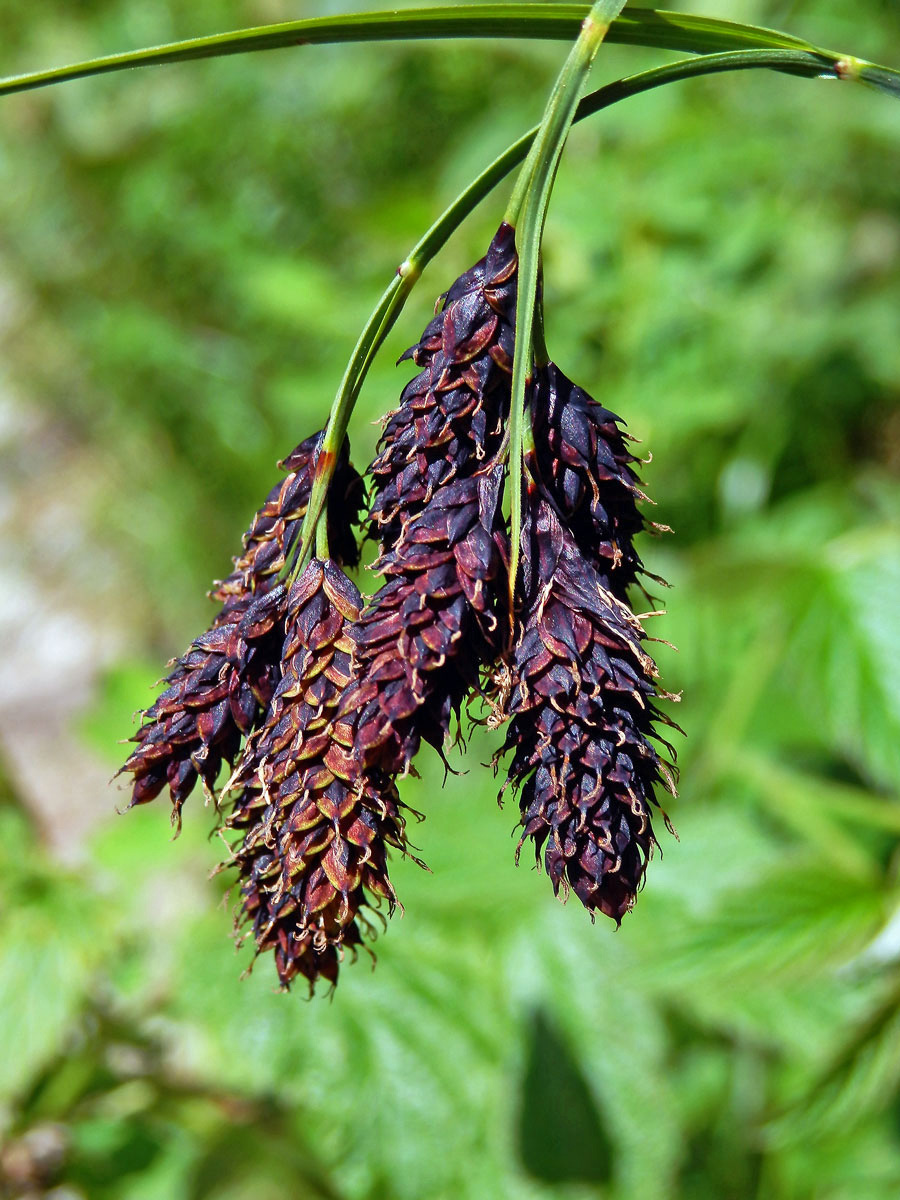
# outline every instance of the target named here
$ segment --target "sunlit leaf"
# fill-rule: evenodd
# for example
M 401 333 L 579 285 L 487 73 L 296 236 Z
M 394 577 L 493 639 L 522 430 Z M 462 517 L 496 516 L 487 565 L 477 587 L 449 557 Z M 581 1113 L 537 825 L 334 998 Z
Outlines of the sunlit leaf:
M 664 971 L 685 980 L 727 983 L 730 988 L 766 981 L 810 979 L 851 960 L 880 930 L 891 908 L 878 876 L 836 875 L 833 867 L 788 861 L 778 868 L 761 873 L 752 886 L 722 896 L 714 914 L 707 921 L 688 929 L 667 947 Z M 648 965 L 648 973 L 659 968 Z

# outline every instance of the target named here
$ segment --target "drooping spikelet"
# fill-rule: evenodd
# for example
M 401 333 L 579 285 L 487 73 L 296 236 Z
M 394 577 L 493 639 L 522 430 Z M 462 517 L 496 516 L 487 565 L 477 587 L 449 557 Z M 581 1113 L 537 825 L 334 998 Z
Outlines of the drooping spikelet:
M 442 306 L 425 330 L 419 342 L 403 355 L 424 369 L 405 386 L 399 404 L 386 423 L 370 473 L 375 484 L 371 520 L 384 552 L 390 550 L 399 538 L 404 524 L 427 508 L 438 489 L 457 479 L 475 475 L 494 458 L 501 447 L 509 406 L 518 265 L 512 228 L 502 224 L 483 259 L 460 277 L 442 297 Z
M 216 585 L 211 597 L 223 603 L 209 630 L 196 639 L 185 654 L 173 662 L 165 690 L 143 715 L 142 726 L 131 739 L 138 744 L 121 770 L 134 776 L 131 805 L 149 802 L 168 785 L 173 809 L 173 822 L 179 823 L 182 805 L 199 778 L 210 795 L 224 761 L 233 766 L 243 739 L 255 726 L 271 699 L 280 676 L 280 657 L 284 636 L 283 591 L 276 580 L 298 535 L 311 490 L 315 458 L 321 439 L 320 433 L 300 444 L 285 461 L 288 476 L 273 488 L 244 537 L 245 548 L 227 579 Z M 362 480 L 350 464 L 346 444 L 336 470 L 336 485 L 329 498 L 328 519 L 334 546 L 352 563 L 359 555 L 351 527 L 357 521 L 363 495 Z
M 511 689 L 505 709 L 511 717 L 503 750 L 512 752 L 507 779 L 520 790 L 522 840 L 533 839 L 538 862 L 542 853 L 555 892 L 573 890 L 589 911 L 600 911 L 618 922 L 633 905 L 655 843 L 650 816 L 658 786 L 672 787 L 672 774 L 653 746 L 654 722 L 662 719 L 654 707 L 656 667 L 641 646 L 642 628 L 626 605 L 612 594 L 548 504 L 532 485 L 526 490 L 523 529 L 523 603 L 511 660 Z
M 242 881 L 243 921 L 251 926 L 259 951 L 273 949 L 280 982 L 287 987 L 299 973 L 313 986 L 320 976 L 335 984 L 344 947 L 359 947 L 367 924 L 361 911 L 373 901 L 393 909 L 396 899 L 388 874 L 386 853 L 388 845 L 405 852 L 404 822 L 395 785 L 382 771 L 362 771 L 333 724 L 339 700 L 352 678 L 353 634 L 361 603 L 359 593 L 334 562 L 314 559 L 291 589 L 286 604 L 286 636 L 283 649 L 283 672 L 262 728 L 251 738 L 233 781 L 242 788 L 226 826 L 244 838 L 234 853 Z
M 165 690 L 146 713 L 124 770 L 134 775 L 131 805 L 147 802 L 169 786 L 175 821 L 198 778 L 211 797 L 224 763 L 234 768 L 226 792 L 234 797 L 225 824 L 241 886 L 240 926 L 251 930 L 258 953 L 272 949 L 280 982 L 336 983 L 346 948 L 354 955 L 372 929 L 367 910 L 393 912 L 397 899 L 388 874 L 388 849 L 409 854 L 397 780 L 410 770 L 423 738 L 440 752 L 465 699 L 503 662 L 491 683 L 496 718 L 507 721 L 508 782 L 518 792 L 523 842 L 530 837 L 558 895 L 573 890 L 588 910 L 619 920 L 633 906 L 656 842 L 651 821 L 659 786 L 674 789 L 672 770 L 660 756 L 657 723 L 673 724 L 654 705 L 662 696 L 640 623 L 627 605 L 627 589 L 646 573 L 632 542 L 648 525 L 637 506 L 644 498 L 621 422 L 550 363 L 535 368 L 527 393 L 532 432 L 527 442 L 520 576 L 510 612 L 508 528 L 502 507 L 509 419 L 518 266 L 513 229 L 503 224 L 483 259 L 452 284 L 418 343 L 404 355 L 420 368 L 385 424 L 371 472 L 374 488 L 369 520 L 384 583 L 367 605 L 340 568 L 359 559 L 354 535 L 365 492 L 344 445 L 331 477 L 326 514 L 328 545 L 300 574 L 289 573 L 320 459 L 321 433 L 300 444 L 282 465 L 288 476 L 275 486 L 253 519 L 234 569 L 210 594 L 222 606 L 211 626 L 174 665 Z
M 371 472 L 376 483 L 371 518 L 382 548 L 376 567 L 387 580 L 360 617 L 358 680 L 346 698 L 345 711 L 354 731 L 354 749 L 361 762 L 378 765 L 393 775 L 407 771 L 423 737 L 439 750 L 464 696 L 477 684 L 480 667 L 497 656 L 504 532 L 500 510 L 502 471 L 499 460 L 509 408 L 517 275 L 514 230 L 503 224 L 493 239 L 486 256 L 453 284 L 418 344 L 405 354 L 423 368 L 402 392 L 400 405 L 387 422 Z
M 234 598 L 264 590 L 273 585 L 295 546 L 308 505 L 316 462 L 323 435 L 321 431 L 304 440 L 278 465 L 287 475 L 274 485 L 243 537 L 244 552 L 234 560 L 234 569 L 225 579 L 215 584 L 209 596 L 227 607 Z M 329 494 L 328 515 L 329 542 L 337 561 L 350 566 L 357 564 L 359 556 L 355 530 L 364 500 L 364 485 L 361 477 L 349 461 L 349 443 L 345 442 L 337 462 Z
M 131 740 L 139 743 L 121 770 L 134 774 L 130 807 L 151 801 L 168 785 L 171 798 L 173 823 L 179 824 L 182 806 L 199 778 L 210 796 L 224 762 L 233 763 L 242 742 L 271 698 L 279 672 L 278 664 L 283 634 L 283 586 L 253 596 L 248 594 L 233 598 L 212 627 L 193 642 L 191 647 L 176 663 L 167 680 L 168 686 L 144 715 L 144 723 Z

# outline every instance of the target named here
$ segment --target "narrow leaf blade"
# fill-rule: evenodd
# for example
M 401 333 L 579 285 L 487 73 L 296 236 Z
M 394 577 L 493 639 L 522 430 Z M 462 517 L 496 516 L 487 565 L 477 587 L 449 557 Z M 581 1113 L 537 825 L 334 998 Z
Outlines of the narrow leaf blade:
M 590 6 L 582 4 L 533 4 L 513 3 L 414 8 L 402 11 L 381 11 L 308 19 L 254 27 L 91 59 L 65 66 L 0 79 L 0 96 L 21 92 L 89 76 L 134 68 L 304 45 L 439 38 L 512 38 L 573 41 Z M 614 21 L 607 36 L 610 42 L 702 54 L 728 50 L 771 49 L 801 50 L 819 55 L 828 63 L 849 62 L 854 67 L 845 77 L 863 80 L 890 94 L 900 95 L 900 72 L 818 48 L 803 40 L 778 31 L 706 17 L 634 8 Z

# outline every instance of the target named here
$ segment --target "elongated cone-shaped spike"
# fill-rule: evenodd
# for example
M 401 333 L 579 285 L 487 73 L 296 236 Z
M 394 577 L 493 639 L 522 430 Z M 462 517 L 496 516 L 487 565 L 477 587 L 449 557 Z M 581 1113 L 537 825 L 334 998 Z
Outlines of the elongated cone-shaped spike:
M 509 406 L 518 263 L 512 227 L 502 224 L 483 259 L 461 276 L 440 300 L 441 307 L 417 343 L 403 355 L 424 369 L 404 388 L 399 405 L 387 421 L 371 471 L 375 487 L 371 519 L 384 553 L 398 541 L 405 523 L 419 515 L 429 505 L 437 490 L 460 478 L 473 476 L 495 457 L 502 445 Z
M 440 750 L 464 696 L 477 684 L 480 668 L 499 654 L 505 531 L 500 506 L 503 471 L 499 461 L 509 408 L 517 275 L 514 230 L 503 224 L 495 236 L 485 257 L 452 285 L 419 342 L 406 355 L 424 369 L 404 389 L 399 406 L 387 422 L 371 472 L 376 483 L 371 518 L 383 551 L 376 566 L 387 580 L 362 614 L 358 641 L 359 675 L 345 702 L 345 719 L 352 724 L 354 750 L 360 761 L 395 774 L 407 771 L 423 737 Z
M 545 499 L 531 485 L 525 498 L 522 610 L 510 663 L 512 686 L 505 709 L 511 717 L 503 750 L 512 752 L 507 778 L 520 792 L 522 839 L 531 838 L 557 893 L 572 889 L 590 912 L 600 911 L 618 922 L 633 905 L 656 841 L 650 819 L 658 785 L 671 786 L 672 774 L 653 745 L 655 723 L 663 719 L 654 706 L 656 667 L 641 646 L 641 627 L 625 604 L 611 593 Z
M 313 474 L 323 435 L 320 431 L 301 442 L 279 465 L 286 477 L 274 485 L 243 537 L 244 552 L 234 560 L 234 569 L 229 576 L 215 584 L 209 596 L 227 606 L 233 599 L 272 587 L 295 546 L 307 508 L 313 481 Z M 362 479 L 349 460 L 349 443 L 345 441 L 336 465 L 332 485 L 329 491 L 328 518 L 329 544 L 336 561 L 352 567 L 358 562 L 359 554 L 355 530 L 364 502 L 364 487 Z
M 134 775 L 130 807 L 151 801 L 168 785 L 173 808 L 173 822 L 179 823 L 182 805 L 200 778 L 210 796 L 224 762 L 233 763 L 241 744 L 272 697 L 279 673 L 278 663 L 283 634 L 284 587 L 276 587 L 255 597 L 249 594 L 232 600 L 226 613 L 179 658 L 167 680 L 168 686 L 144 715 L 144 722 L 132 740 L 139 743 L 122 769 Z
M 283 463 L 289 475 L 272 490 L 246 533 L 244 554 L 235 560 L 235 569 L 211 594 L 223 604 L 213 623 L 172 666 L 164 691 L 143 715 L 142 725 L 132 739 L 138 744 L 121 770 L 134 776 L 131 805 L 149 802 L 168 785 L 175 823 L 179 823 L 182 806 L 199 778 L 210 795 L 224 762 L 233 765 L 244 737 L 255 727 L 272 698 L 280 676 L 280 655 L 284 638 L 283 591 L 276 581 L 295 543 L 308 501 L 321 433 L 301 443 Z M 350 463 L 346 444 L 336 471 L 336 487 L 329 499 L 328 521 L 335 546 L 354 563 L 359 555 L 351 526 L 357 522 L 363 496 L 362 480 Z
M 494 659 L 500 647 L 496 597 L 502 569 L 502 520 L 499 510 L 500 466 L 473 478 L 458 478 L 439 489 L 426 509 L 406 525 L 394 549 L 381 560 L 387 580 L 361 616 L 357 637 L 358 675 L 346 696 L 341 715 L 352 722 L 354 751 L 363 764 L 379 766 L 393 774 L 407 771 L 423 737 L 439 751 L 464 696 L 477 685 L 481 665 Z
M 312 987 L 320 977 L 335 984 L 345 946 L 355 951 L 369 926 L 362 912 L 368 904 L 385 902 L 392 912 L 396 899 L 388 876 L 387 846 L 405 851 L 404 821 L 395 785 L 382 771 L 362 771 L 347 747 L 337 740 L 332 726 L 339 700 L 351 681 L 354 628 L 361 602 L 358 592 L 334 562 L 314 559 L 291 589 L 286 604 L 286 637 L 283 649 L 283 673 L 263 726 L 251 737 L 233 783 L 242 788 L 226 827 L 243 836 L 234 856 L 242 879 L 243 921 L 251 926 L 259 951 L 273 949 L 280 982 L 287 987 L 299 973 Z

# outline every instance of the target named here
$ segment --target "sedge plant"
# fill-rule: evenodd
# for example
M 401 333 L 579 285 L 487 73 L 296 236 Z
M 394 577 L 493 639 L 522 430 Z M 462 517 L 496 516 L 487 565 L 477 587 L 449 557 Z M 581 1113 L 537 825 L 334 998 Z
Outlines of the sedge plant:
M 657 842 L 654 824 L 663 792 L 675 793 L 674 722 L 648 646 L 647 613 L 635 613 L 631 597 L 658 582 L 645 571 L 634 539 L 666 528 L 647 519 L 636 455 L 621 418 L 593 399 L 551 357 L 544 336 L 541 245 L 556 175 L 571 126 L 631 96 L 695 76 L 758 69 L 867 86 L 900 96 L 900 73 L 778 32 L 709 18 L 628 7 L 623 0 L 598 0 L 593 6 L 530 4 L 458 5 L 304 20 L 200 38 L 0 80 L 1 95 L 119 70 L 263 50 L 331 43 L 441 37 L 552 39 L 571 43 L 538 126 L 522 135 L 459 195 L 403 259 L 357 339 L 323 428 L 300 441 L 281 463 L 283 473 L 250 522 L 232 572 L 210 592 L 219 609 L 210 625 L 172 665 L 163 691 L 144 714 L 123 772 L 130 776 L 132 806 L 169 792 L 174 822 L 197 786 L 215 803 L 241 890 L 240 925 L 251 933 L 257 952 L 272 950 L 280 984 L 336 982 L 346 952 L 370 947 L 374 914 L 390 914 L 399 902 L 389 875 L 390 855 L 410 854 L 402 786 L 425 740 L 441 756 L 468 706 L 501 735 L 494 767 L 506 757 L 506 785 L 518 796 L 522 847 L 529 842 L 558 896 L 574 893 L 588 911 L 621 922 L 636 900 Z M 515 185 L 485 255 L 441 293 L 435 316 L 405 356 L 417 369 L 385 423 L 375 459 L 361 475 L 351 463 L 348 429 L 367 371 L 427 266 L 469 213 L 518 167 Z M 588 75 L 604 40 L 688 54 L 585 94 Z M 358 563 L 361 536 L 376 540 L 381 586 L 365 597 L 346 572 Z

